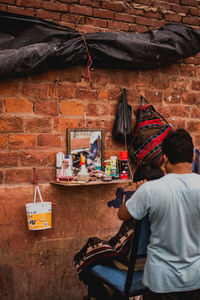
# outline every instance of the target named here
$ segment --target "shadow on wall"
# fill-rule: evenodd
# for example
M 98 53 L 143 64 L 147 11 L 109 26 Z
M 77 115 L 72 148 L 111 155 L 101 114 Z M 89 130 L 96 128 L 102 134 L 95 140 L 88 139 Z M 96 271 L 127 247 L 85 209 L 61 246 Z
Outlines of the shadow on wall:
M 10 266 L 6 264 L 2 265 L 0 265 L 0 299 L 3 300 L 14 300 L 14 287 L 13 272 L 13 268 Z

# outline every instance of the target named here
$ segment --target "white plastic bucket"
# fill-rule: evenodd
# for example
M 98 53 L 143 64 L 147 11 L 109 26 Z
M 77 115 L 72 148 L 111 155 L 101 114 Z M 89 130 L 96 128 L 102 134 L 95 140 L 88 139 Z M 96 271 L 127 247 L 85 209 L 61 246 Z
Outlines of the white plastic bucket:
M 47 229 L 52 227 L 52 202 L 39 202 L 35 203 L 29 203 L 25 204 L 27 217 L 28 227 L 29 230 L 38 230 Z

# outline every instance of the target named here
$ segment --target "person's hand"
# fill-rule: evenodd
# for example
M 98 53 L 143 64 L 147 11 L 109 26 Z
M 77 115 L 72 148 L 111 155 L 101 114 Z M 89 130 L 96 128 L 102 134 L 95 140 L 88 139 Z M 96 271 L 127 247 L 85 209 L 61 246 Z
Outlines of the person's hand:
M 137 181 L 136 184 L 136 190 L 144 183 L 148 181 L 146 180 L 140 180 L 142 181 Z

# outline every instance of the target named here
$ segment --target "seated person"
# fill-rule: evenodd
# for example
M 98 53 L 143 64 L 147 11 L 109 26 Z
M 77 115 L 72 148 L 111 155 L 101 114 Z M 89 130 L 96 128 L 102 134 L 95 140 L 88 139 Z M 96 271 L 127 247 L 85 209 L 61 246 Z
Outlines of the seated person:
M 91 274 L 90 269 L 95 265 L 99 264 L 103 264 L 115 266 L 120 268 L 124 268 L 128 265 L 128 261 L 127 257 L 129 252 L 135 223 L 134 219 L 130 219 L 123 222 L 117 234 L 111 238 L 107 241 L 94 237 L 89 238 L 87 242 L 81 250 L 75 255 L 74 260 L 74 264 L 77 270 L 79 277 L 89 288 L 92 295 L 98 300 L 106 300 L 111 299 L 107 289 L 104 285 L 100 282 Z M 135 172 L 133 180 L 135 182 L 140 182 L 144 180 L 153 180 L 162 177 L 164 173 L 161 168 L 156 165 L 150 164 L 145 164 L 139 166 Z M 129 197 L 133 194 L 129 192 Z

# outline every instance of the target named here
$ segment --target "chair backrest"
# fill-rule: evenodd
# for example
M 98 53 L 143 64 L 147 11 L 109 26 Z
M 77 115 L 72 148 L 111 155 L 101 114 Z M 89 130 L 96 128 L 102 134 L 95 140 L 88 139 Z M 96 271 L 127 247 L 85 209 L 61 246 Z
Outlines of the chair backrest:
M 150 235 L 150 224 L 149 220 L 147 216 L 140 220 L 136 220 L 134 232 L 133 237 L 130 254 L 130 262 L 127 274 L 125 288 L 125 295 L 129 296 L 129 293 L 133 276 L 136 262 L 137 258 L 144 257 L 146 257 L 147 253 L 147 247 L 149 243 Z

